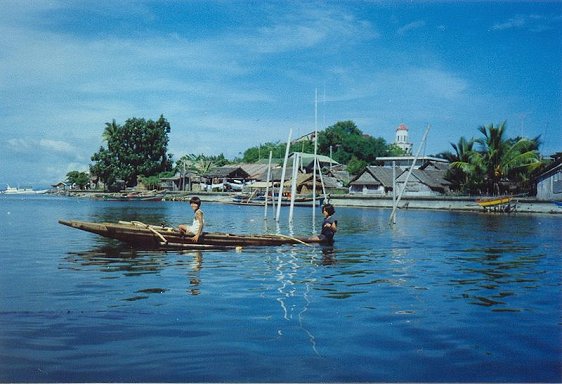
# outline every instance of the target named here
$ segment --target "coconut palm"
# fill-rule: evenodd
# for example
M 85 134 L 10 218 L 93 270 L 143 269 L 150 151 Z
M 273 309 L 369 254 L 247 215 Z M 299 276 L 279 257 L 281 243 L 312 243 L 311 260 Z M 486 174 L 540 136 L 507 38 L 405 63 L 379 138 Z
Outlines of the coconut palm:
M 108 148 L 112 147 L 114 142 L 116 138 L 117 139 L 120 132 L 120 126 L 116 123 L 115 119 L 110 123 L 106 123 L 106 126 L 102 135 L 102 137 L 108 144 Z
M 475 140 L 471 139 L 467 140 L 465 137 L 461 137 L 457 144 L 451 143 L 454 153 L 448 152 L 443 153 L 443 157 L 449 161 L 451 167 L 448 176 L 451 181 L 456 188 L 462 188 L 470 190 L 474 183 L 475 176 L 479 174 L 479 162 L 475 161 L 475 153 L 474 148 Z
M 506 121 L 496 126 L 492 124 L 479 127 L 479 131 L 485 136 L 475 141 L 482 146 L 476 155 L 473 156 L 472 160 L 475 165 L 479 164 L 483 166 L 483 182 L 486 188 L 494 194 L 500 194 L 500 184 L 515 180 L 509 180 L 514 174 L 527 175 L 534 169 L 540 166 L 539 154 L 537 149 L 539 144 L 538 137 L 532 140 L 524 138 L 510 139 L 506 139 L 505 135 L 506 129 Z
M 213 158 L 202 155 L 189 154 L 182 157 L 176 164 L 178 169 L 184 169 L 193 173 L 200 176 L 206 174 L 212 169 L 216 167 L 217 165 Z

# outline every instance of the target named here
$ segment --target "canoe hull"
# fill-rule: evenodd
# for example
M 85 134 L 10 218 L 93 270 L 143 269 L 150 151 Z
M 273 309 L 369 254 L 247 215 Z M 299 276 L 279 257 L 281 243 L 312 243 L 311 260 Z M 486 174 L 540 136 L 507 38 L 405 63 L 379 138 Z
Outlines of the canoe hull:
M 254 246 L 275 246 L 287 244 L 332 244 L 330 242 L 278 235 L 244 235 L 214 232 L 204 232 L 197 243 L 193 242 L 191 236 L 183 235 L 175 228 L 149 225 L 138 222 L 101 223 L 60 220 L 58 223 L 77 229 L 93 233 L 127 243 L 137 247 L 151 249 L 214 249 Z
M 482 207 L 487 208 L 485 207 L 490 207 L 508 204 L 512 201 L 512 197 L 499 197 L 497 198 L 488 198 L 478 199 L 477 198 L 476 203 Z

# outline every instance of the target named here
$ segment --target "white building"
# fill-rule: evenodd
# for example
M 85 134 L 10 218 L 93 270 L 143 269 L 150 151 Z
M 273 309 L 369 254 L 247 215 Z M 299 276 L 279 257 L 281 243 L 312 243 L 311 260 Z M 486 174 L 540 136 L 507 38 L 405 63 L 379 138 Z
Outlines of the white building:
M 546 167 L 542 174 L 537 177 L 537 199 L 542 200 L 547 200 L 562 201 L 562 156 L 558 154 L 553 156 L 554 161 Z
M 406 125 L 402 123 L 403 124 L 400 124 L 396 130 L 395 143 L 397 146 L 406 152 L 406 154 L 411 154 L 413 144 L 409 142 L 408 135 L 408 129 Z

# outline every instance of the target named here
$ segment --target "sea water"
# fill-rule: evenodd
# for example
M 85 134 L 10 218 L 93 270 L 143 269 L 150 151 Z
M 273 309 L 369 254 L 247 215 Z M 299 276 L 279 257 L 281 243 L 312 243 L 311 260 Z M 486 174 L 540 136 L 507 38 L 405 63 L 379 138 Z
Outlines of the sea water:
M 121 243 L 57 224 L 58 219 L 96 221 L 136 220 L 153 224 L 177 225 L 192 220 L 192 211 L 186 202 L 113 202 L 45 196 L 0 196 L 0 382 L 343 382 L 388 381 L 429 382 L 562 382 L 561 216 L 548 215 L 510 215 L 400 210 L 394 227 L 388 224 L 389 210 L 336 207 L 339 230 L 333 247 L 309 246 L 250 247 L 231 251 L 149 251 L 133 249 Z M 295 208 L 293 224 L 288 225 L 288 209 L 283 207 L 279 224 L 274 221 L 270 210 L 265 221 L 263 207 L 203 203 L 207 230 L 237 233 L 277 233 L 305 237 L 318 230 L 323 216 L 318 209 L 314 229 L 311 208 Z

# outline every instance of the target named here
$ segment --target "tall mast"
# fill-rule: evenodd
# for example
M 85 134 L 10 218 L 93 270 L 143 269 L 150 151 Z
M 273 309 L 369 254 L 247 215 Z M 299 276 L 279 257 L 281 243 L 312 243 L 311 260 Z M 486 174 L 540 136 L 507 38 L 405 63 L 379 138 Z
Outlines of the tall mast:
M 424 145 L 430 128 L 430 124 L 428 124 L 423 136 L 422 141 L 414 158 L 411 166 L 408 172 L 404 182 L 404 186 L 400 193 L 394 202 L 393 207 L 389 220 L 389 224 L 395 224 L 396 211 L 400 200 L 402 196 L 406 189 L 408 180 L 411 174 L 419 156 L 421 150 Z
M 314 155 L 313 176 L 313 180 L 312 193 L 313 197 L 312 204 L 312 216 L 313 228 L 315 223 L 316 201 L 316 184 L 317 162 L 317 147 L 318 143 L 317 136 L 318 136 L 317 129 L 317 124 L 318 112 L 317 114 L 318 95 L 317 88 L 315 91 L 315 118 L 314 141 Z
M 277 210 L 276 214 L 275 219 L 278 223 L 280 216 L 280 212 L 283 194 L 283 186 L 285 179 L 286 170 L 288 159 L 292 134 L 292 129 L 290 129 L 287 143 L 283 166 L 282 170 L 281 179 L 281 183 L 279 188 L 279 192 Z

